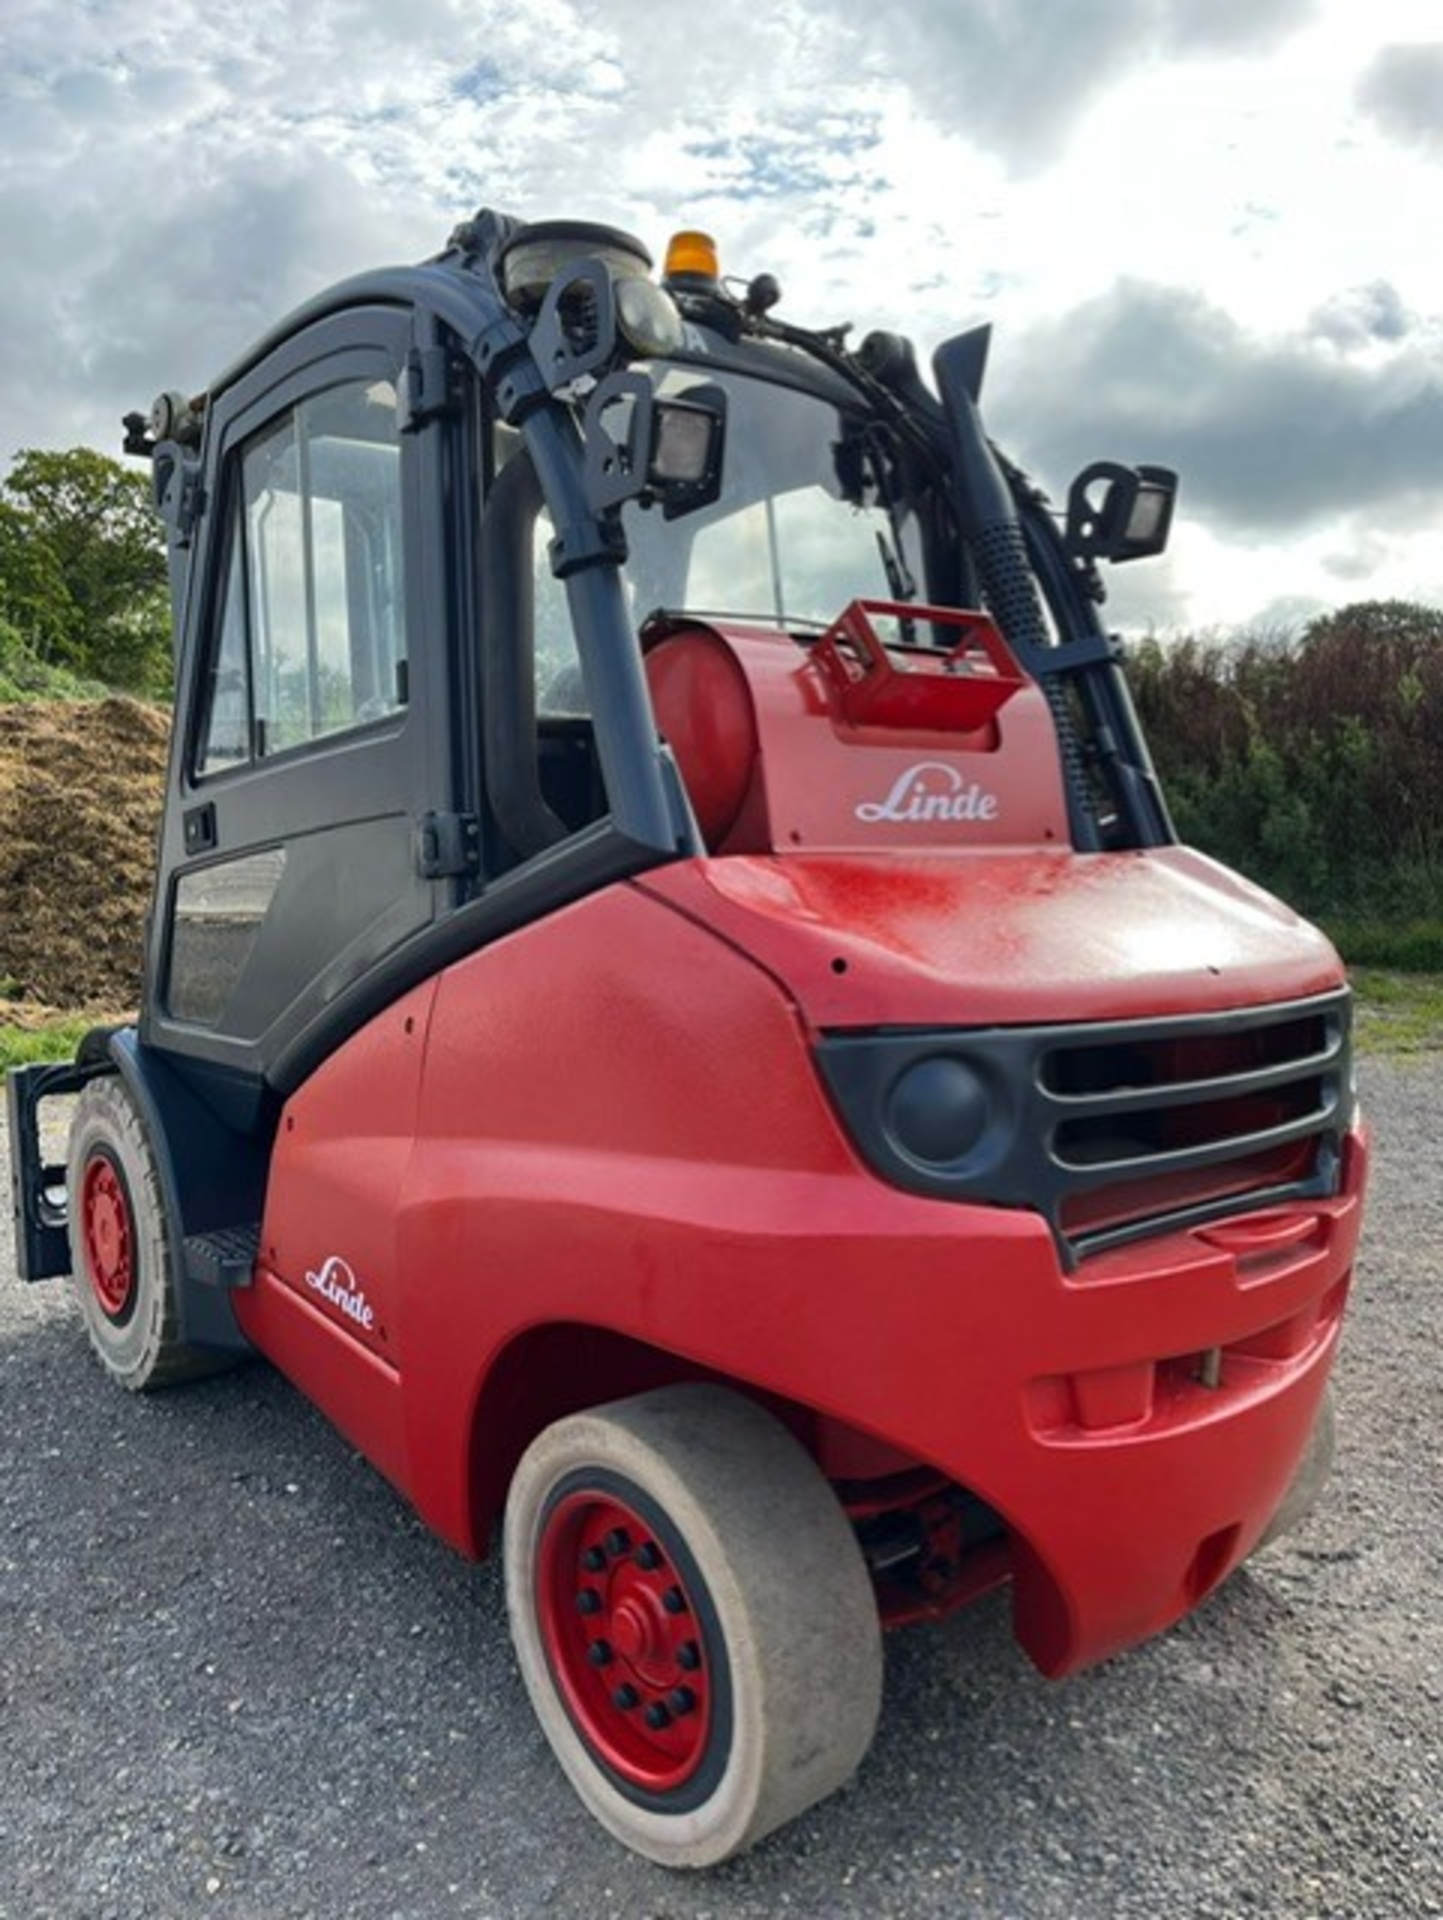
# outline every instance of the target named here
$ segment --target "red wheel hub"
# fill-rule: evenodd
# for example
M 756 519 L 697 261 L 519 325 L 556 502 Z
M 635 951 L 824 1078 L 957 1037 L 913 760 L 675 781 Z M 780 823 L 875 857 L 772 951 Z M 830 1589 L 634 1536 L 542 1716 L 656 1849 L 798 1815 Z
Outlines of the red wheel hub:
M 580 1491 L 565 1496 L 546 1517 L 537 1555 L 538 1614 L 552 1670 L 578 1728 L 599 1758 L 629 1783 L 658 1794 L 678 1788 L 692 1776 L 705 1753 L 711 1726 L 711 1681 L 706 1640 L 687 1581 L 652 1525 L 623 1501 L 608 1493 Z
M 104 1312 L 113 1320 L 122 1319 L 133 1304 L 136 1281 L 134 1234 L 129 1197 L 119 1170 L 108 1157 L 98 1153 L 86 1166 L 82 1185 L 81 1213 L 85 1266 L 93 1291 Z

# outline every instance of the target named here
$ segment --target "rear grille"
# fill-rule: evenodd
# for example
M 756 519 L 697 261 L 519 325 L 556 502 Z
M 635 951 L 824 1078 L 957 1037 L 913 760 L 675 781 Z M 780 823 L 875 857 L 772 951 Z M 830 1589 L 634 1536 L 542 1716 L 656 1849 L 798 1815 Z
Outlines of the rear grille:
M 1349 1004 L 1346 994 L 1300 1007 L 1231 1014 L 1220 1027 L 1184 1022 L 1136 1025 L 1054 1043 L 1041 1055 L 1037 1096 L 1059 1181 L 1055 1224 L 1078 1255 L 1159 1230 L 1286 1198 L 1318 1196 L 1335 1191 L 1349 1087 Z
M 1351 1118 L 1350 999 L 1345 990 L 1305 1002 L 1179 1018 L 1034 1028 L 828 1036 L 819 1050 L 824 1075 L 853 1136 L 870 1161 L 893 1182 L 929 1195 L 1032 1208 L 1049 1220 L 1067 1266 L 1104 1248 L 1265 1205 L 1335 1193 L 1345 1132 Z M 974 1075 L 991 1108 L 987 1125 L 954 1161 L 918 1159 L 890 1121 L 896 1089 L 912 1066 L 937 1059 L 960 1062 Z

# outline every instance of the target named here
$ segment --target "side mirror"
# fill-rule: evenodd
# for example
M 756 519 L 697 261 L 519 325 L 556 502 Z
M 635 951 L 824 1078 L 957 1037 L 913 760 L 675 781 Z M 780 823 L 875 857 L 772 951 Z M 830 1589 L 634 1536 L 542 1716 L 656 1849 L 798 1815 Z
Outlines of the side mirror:
M 713 502 L 721 490 L 726 398 L 717 388 L 695 388 L 680 398 L 661 399 L 645 374 L 621 372 L 601 382 L 590 399 L 584 418 L 586 480 L 593 504 L 602 511 L 636 499 L 643 504 L 660 503 L 666 518 L 672 519 Z
M 1068 495 L 1065 541 L 1068 551 L 1079 561 L 1090 562 L 1100 558 L 1116 563 L 1162 553 L 1168 542 L 1179 478 L 1172 469 L 1146 465 L 1131 467 L 1101 460 L 1085 468 L 1074 481 Z

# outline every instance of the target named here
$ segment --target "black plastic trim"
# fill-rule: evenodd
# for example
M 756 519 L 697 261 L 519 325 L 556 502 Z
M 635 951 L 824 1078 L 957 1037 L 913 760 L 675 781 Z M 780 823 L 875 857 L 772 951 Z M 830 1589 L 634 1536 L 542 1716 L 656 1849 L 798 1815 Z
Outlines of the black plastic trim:
M 1132 1021 L 985 1029 L 896 1029 L 866 1034 L 826 1033 L 817 1044 L 818 1065 L 839 1113 L 865 1159 L 891 1183 L 929 1197 L 1029 1209 L 1047 1221 L 1067 1269 L 1092 1252 L 1290 1199 L 1326 1197 L 1338 1191 L 1344 1134 L 1351 1122 L 1350 994 L 1343 989 L 1310 999 L 1223 1012 Z M 1110 1051 L 1295 1027 L 1310 1020 L 1321 1022 L 1322 1042 L 1296 1058 L 1145 1085 L 1121 1084 L 1089 1091 L 1068 1091 L 1050 1083 L 1049 1066 L 1068 1057 L 1102 1059 Z M 939 1056 L 962 1061 L 987 1089 L 990 1112 L 985 1127 L 955 1163 L 940 1165 L 917 1159 L 894 1136 L 887 1123 L 889 1094 L 909 1068 Z M 1068 1201 L 1115 1186 L 1239 1163 L 1306 1139 L 1316 1142 L 1311 1170 L 1301 1178 L 1206 1201 L 1142 1211 L 1128 1220 L 1070 1232 L 1062 1224 Z M 1264 1125 L 1223 1126 L 1195 1144 L 1144 1150 L 1101 1151 L 1089 1159 L 1068 1153 L 1066 1128 L 1236 1101 L 1245 1102 L 1292 1087 L 1306 1106 L 1291 1116 Z
M 292 1093 L 337 1046 L 405 992 L 471 952 L 603 887 L 632 877 L 668 857 L 621 834 L 608 816 L 489 885 L 484 893 L 393 950 L 293 1036 L 271 1061 L 266 1083 L 282 1099 Z

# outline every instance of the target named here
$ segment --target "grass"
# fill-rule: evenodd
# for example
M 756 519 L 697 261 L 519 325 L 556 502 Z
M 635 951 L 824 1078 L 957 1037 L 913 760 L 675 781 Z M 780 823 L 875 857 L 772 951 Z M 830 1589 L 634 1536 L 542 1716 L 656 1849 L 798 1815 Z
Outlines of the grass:
M 1386 971 L 1394 974 L 1437 975 L 1443 972 L 1443 918 L 1425 915 L 1398 916 L 1381 913 L 1371 917 L 1323 914 L 1316 917 L 1351 968 Z
M 57 1015 L 50 1018 L 19 1024 L 0 1014 L 0 1074 L 10 1068 L 34 1063 L 67 1060 L 73 1057 L 80 1040 L 97 1022 L 92 1016 Z
M 1354 968 L 1351 977 L 1355 993 L 1355 1032 L 1360 1053 L 1398 1056 L 1443 1050 L 1443 973 L 1416 973 L 1387 970 L 1370 966 Z
M 0 619 L 0 703 L 93 701 L 106 698 L 110 690 L 100 682 L 85 679 L 63 668 L 50 665 L 35 656 L 15 632 Z

